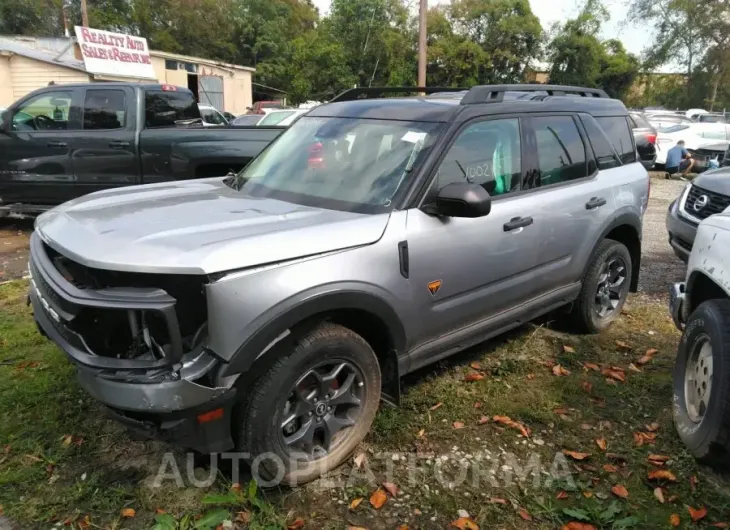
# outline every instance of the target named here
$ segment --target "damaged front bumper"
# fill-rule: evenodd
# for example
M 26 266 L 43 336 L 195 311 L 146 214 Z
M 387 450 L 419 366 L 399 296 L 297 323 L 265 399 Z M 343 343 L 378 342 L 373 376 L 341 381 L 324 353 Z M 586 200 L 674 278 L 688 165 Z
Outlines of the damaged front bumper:
M 33 308 L 35 320 L 41 332 L 60 347 L 77 367 L 79 383 L 90 395 L 108 407 L 112 416 L 140 434 L 161 439 L 206 453 L 224 451 L 232 448 L 233 443 L 230 431 L 230 416 L 236 393 L 235 387 L 210 387 L 199 379 L 218 362 L 201 347 L 197 352 L 183 352 L 183 342 L 175 310 L 176 300 L 159 288 L 129 288 L 79 289 L 61 274 L 50 259 L 38 234 L 31 236 L 30 281 L 29 300 Z M 169 340 L 163 358 L 125 359 L 95 354 L 82 335 L 74 330 L 71 324 L 81 311 L 90 308 L 127 311 L 137 310 L 155 313 L 167 327 Z

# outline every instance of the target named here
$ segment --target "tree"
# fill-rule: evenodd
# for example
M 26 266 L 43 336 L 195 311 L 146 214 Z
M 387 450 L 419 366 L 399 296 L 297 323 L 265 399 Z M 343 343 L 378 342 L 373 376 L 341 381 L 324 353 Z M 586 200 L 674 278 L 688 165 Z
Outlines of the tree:
M 62 5 L 60 0 L 1 0 L 0 5 L 0 34 L 17 35 L 30 35 L 63 36 Z
M 599 0 L 588 0 L 577 17 L 558 27 L 557 32 L 550 44 L 550 59 L 551 63 L 550 78 L 551 83 L 603 88 L 611 97 L 624 98 L 638 76 L 640 65 L 638 58 L 627 53 L 621 42 L 617 40 L 600 41 L 598 37 L 602 23 L 608 19 L 608 13 Z
M 526 67 L 531 59 L 539 55 L 542 36 L 542 28 L 538 19 L 531 11 L 529 0 L 454 0 L 450 7 L 450 17 L 456 34 L 464 36 L 480 46 L 484 53 L 480 67 L 479 81 L 486 83 L 515 82 L 522 80 Z M 474 53 L 464 48 L 462 52 Z
M 451 23 L 445 10 L 440 7 L 429 9 L 427 17 L 428 33 L 428 44 L 427 83 L 432 86 L 459 87 L 468 87 L 479 83 L 481 69 L 491 66 L 481 46 L 465 36 L 455 34 Z

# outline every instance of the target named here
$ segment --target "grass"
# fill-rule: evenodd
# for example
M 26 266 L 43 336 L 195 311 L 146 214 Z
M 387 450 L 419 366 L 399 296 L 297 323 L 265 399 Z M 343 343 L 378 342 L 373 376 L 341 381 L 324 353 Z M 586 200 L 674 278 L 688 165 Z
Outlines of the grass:
M 159 488 L 152 485 L 165 453 L 172 453 L 184 473 L 185 455 L 162 443 L 134 441 L 79 389 L 66 357 L 36 332 L 25 299 L 25 282 L 0 285 L 0 507 L 23 528 L 46 528 L 63 521 L 74 528 L 153 528 L 161 530 L 192 527 L 209 517 L 228 517 L 236 527 L 281 528 L 302 519 L 306 528 L 336 529 L 354 525 L 369 528 L 443 528 L 465 511 L 482 528 L 554 528 L 571 521 L 584 521 L 598 528 L 668 528 L 670 515 L 678 513 L 683 527 L 727 520 L 730 498 L 722 478 L 698 466 L 674 434 L 671 417 L 671 370 L 678 337 L 663 302 L 633 296 L 620 320 L 609 331 L 597 336 L 570 335 L 548 320 L 532 324 L 405 378 L 402 407 L 382 408 L 361 449 L 366 458 L 361 468 L 350 461 L 321 480 L 294 490 L 232 491 L 230 473 L 220 472 L 209 487 L 196 488 L 186 479 L 183 488 L 168 479 Z M 676 481 L 649 481 L 649 453 L 669 456 L 666 466 L 676 477 Z M 386 478 L 402 490 L 377 511 L 367 500 Z M 624 368 L 626 381 L 612 384 L 600 373 L 583 367 L 584 363 Z M 633 435 L 656 423 L 654 444 L 637 446 Z M 491 420 L 495 416 L 507 416 L 531 429 L 530 437 L 523 437 L 516 428 Z M 638 374 L 626 369 L 650 348 L 659 350 Z M 702 523 L 691 523 L 687 506 L 708 509 Z M 582 461 L 563 456 L 562 449 L 591 454 Z M 627 488 L 628 498 L 617 497 L 610 489 L 618 484 Z M 551 367 L 557 362 L 571 374 L 556 377 Z M 481 373 L 482 379 L 466 383 L 466 374 Z M 653 490 L 660 486 L 666 503 L 659 503 Z M 607 450 L 600 449 L 595 440 L 606 439 Z M 353 500 L 364 498 L 354 510 L 347 507 Z M 124 509 L 134 509 L 134 517 L 122 517 Z

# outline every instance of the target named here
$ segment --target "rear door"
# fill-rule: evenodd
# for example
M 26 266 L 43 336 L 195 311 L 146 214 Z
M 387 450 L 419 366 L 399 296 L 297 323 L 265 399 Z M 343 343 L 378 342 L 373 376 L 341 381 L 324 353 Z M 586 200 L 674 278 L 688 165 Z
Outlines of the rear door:
M 6 118 L 9 122 L 5 133 L 0 136 L 0 200 L 4 203 L 19 203 L 49 205 L 58 204 L 74 197 L 76 193 L 71 154 L 72 132 L 80 127 L 80 122 L 78 109 L 79 89 L 64 89 L 60 87 L 34 94 L 11 109 Z
M 586 262 L 586 254 L 591 252 L 598 233 L 615 210 L 610 171 L 598 171 L 590 145 L 585 137 L 577 115 L 541 115 L 528 120 L 530 134 L 534 135 L 534 143 L 536 151 L 537 177 L 530 183 L 533 206 L 536 211 L 534 222 L 539 229 L 539 236 L 529 240 L 536 253 L 538 275 L 535 281 L 536 290 L 541 294 L 569 285 L 579 280 Z M 615 156 L 610 159 L 615 166 L 621 165 Z
M 103 88 L 102 84 L 98 87 L 84 89 L 81 111 L 81 130 L 74 133 L 72 149 L 74 171 L 80 195 L 104 189 L 135 184 L 139 181 L 140 171 L 139 159 L 136 147 L 134 91 L 128 87 Z

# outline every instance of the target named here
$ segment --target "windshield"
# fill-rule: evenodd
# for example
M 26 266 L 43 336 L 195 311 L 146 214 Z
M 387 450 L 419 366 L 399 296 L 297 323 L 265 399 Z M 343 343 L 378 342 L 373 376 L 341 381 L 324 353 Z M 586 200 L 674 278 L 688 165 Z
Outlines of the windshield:
M 440 128 L 441 124 L 355 118 L 305 117 L 298 121 L 228 184 L 252 196 L 274 198 L 303 205 L 364 213 L 378 213 L 388 211 L 396 193 L 407 181 L 414 167 L 432 144 Z
M 672 126 L 663 127 L 658 129 L 658 132 L 663 133 L 671 133 L 678 132 L 684 130 L 689 129 L 689 126 L 685 125 L 670 125 Z
M 269 126 L 277 125 L 278 124 L 295 113 L 295 111 L 290 111 L 272 112 L 266 115 L 258 124 L 259 125 L 264 126 L 268 125 Z

